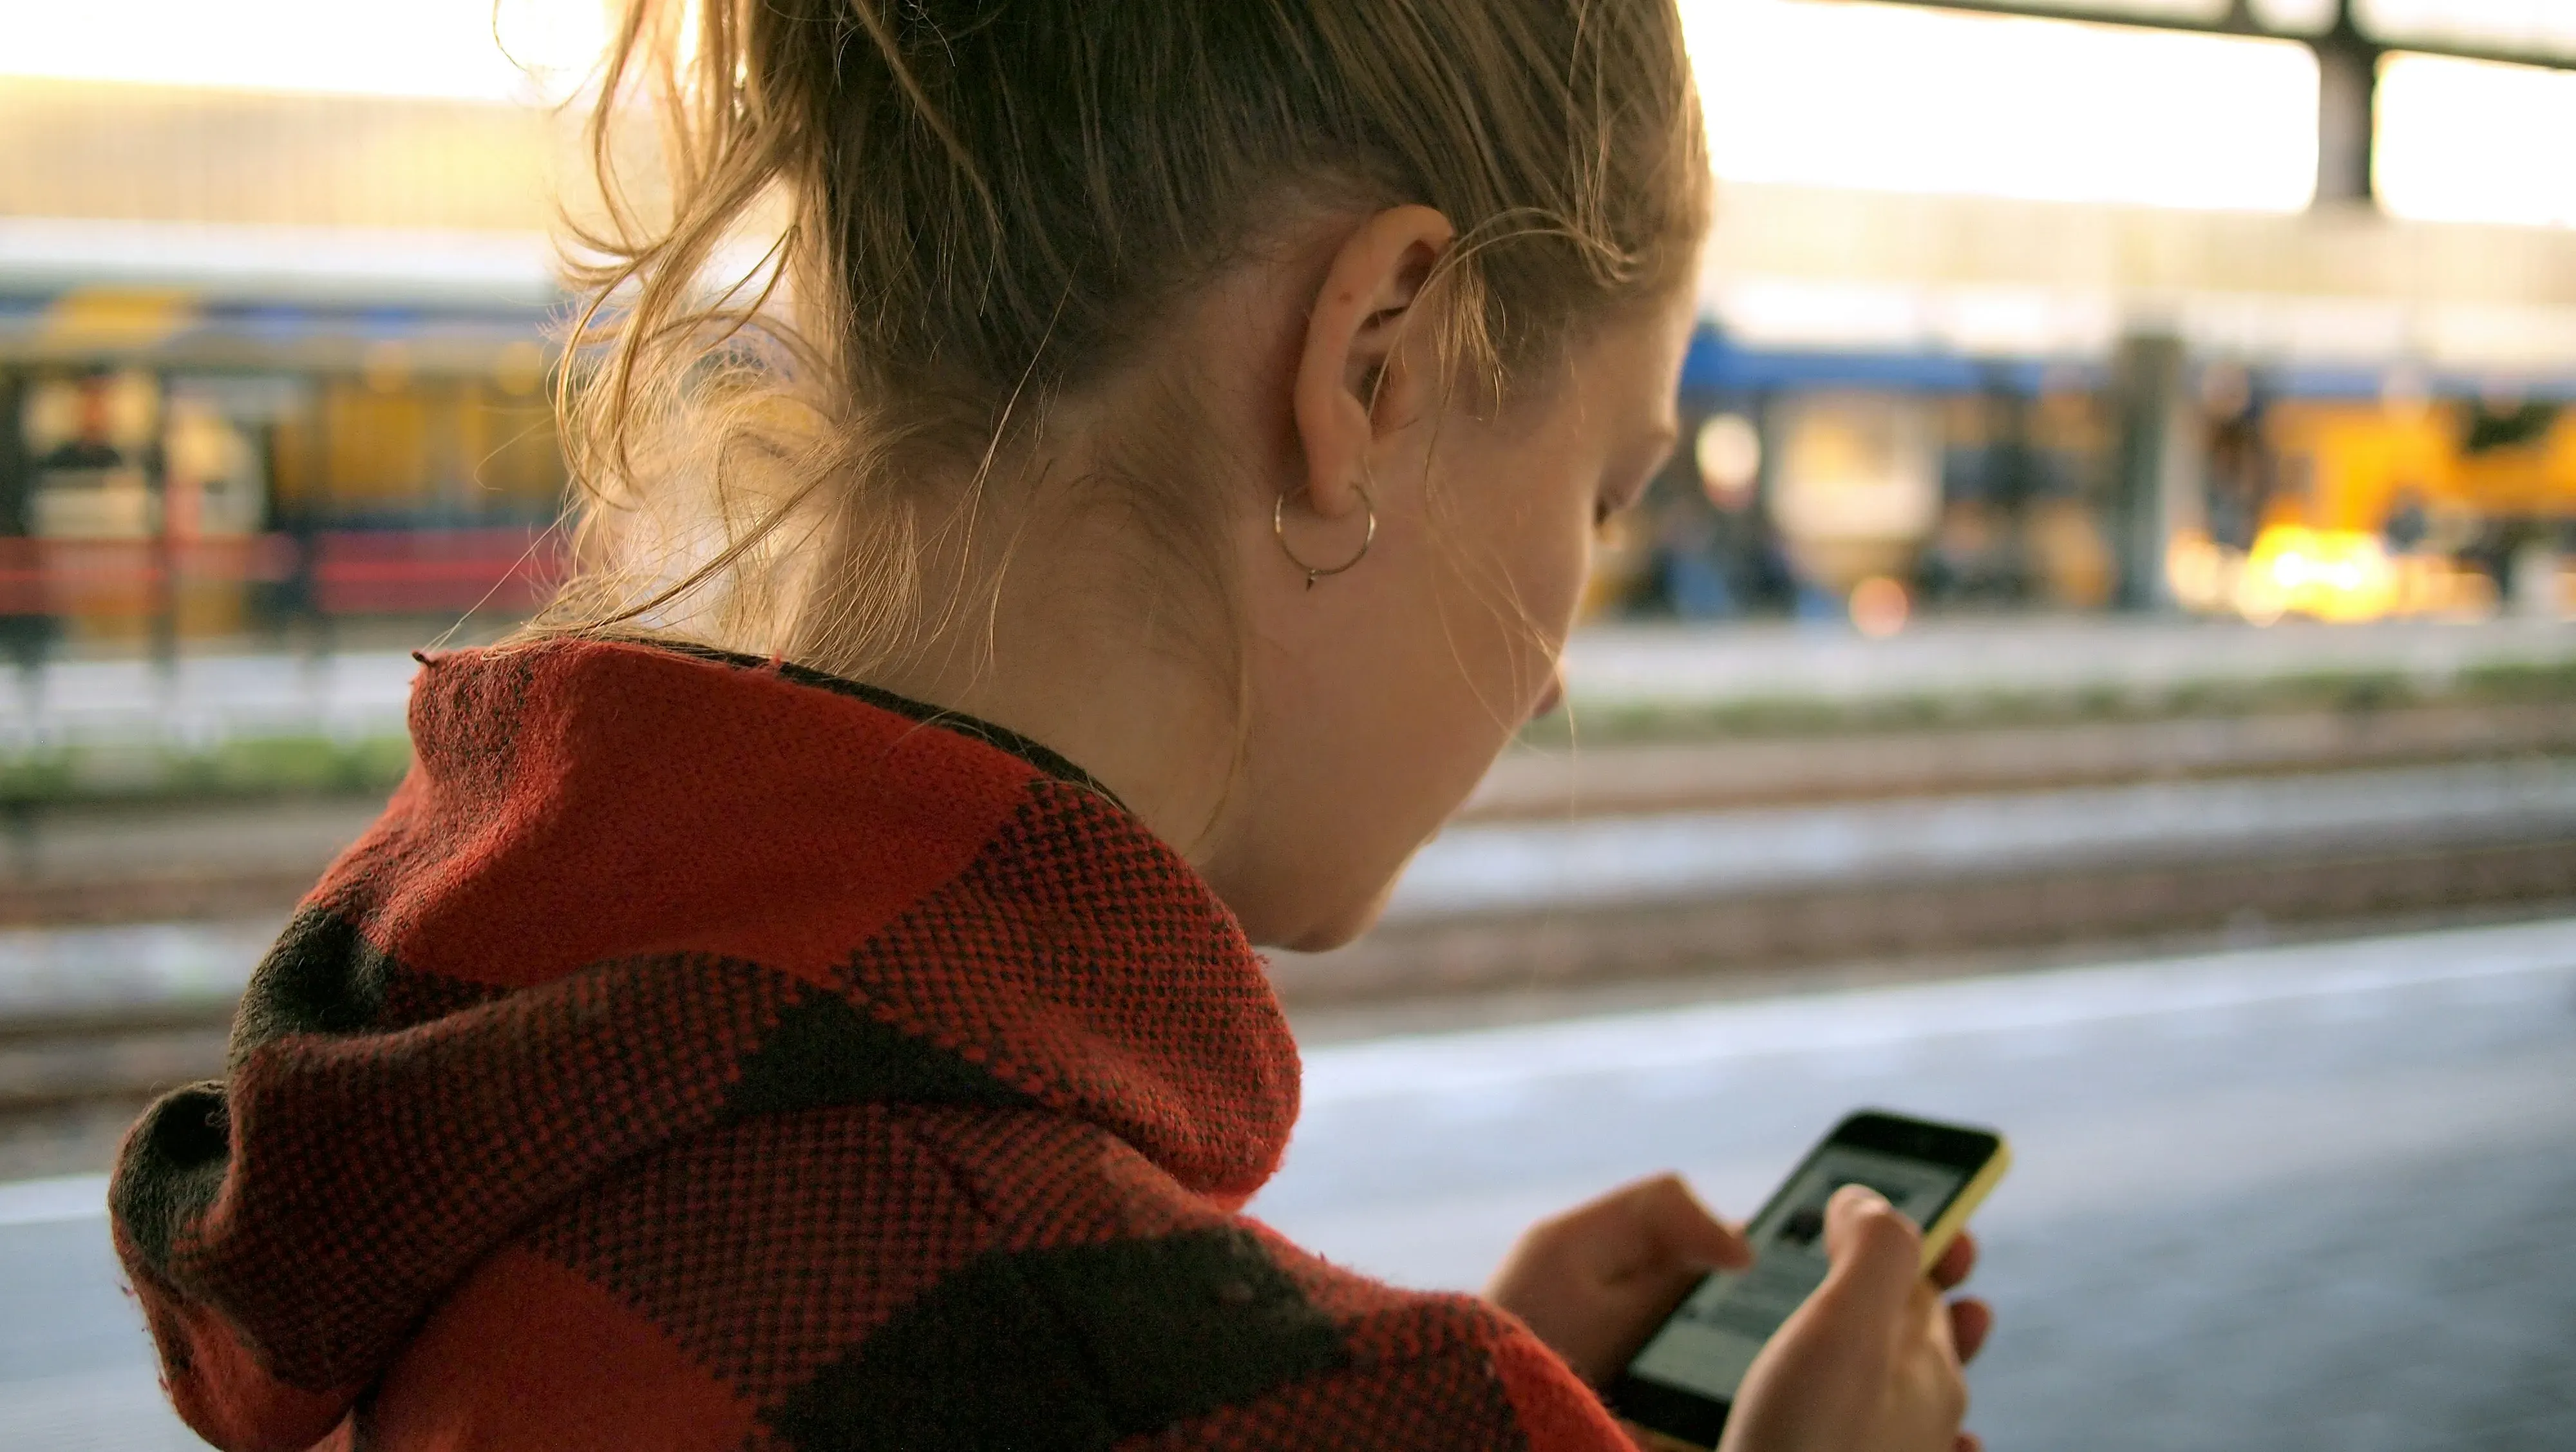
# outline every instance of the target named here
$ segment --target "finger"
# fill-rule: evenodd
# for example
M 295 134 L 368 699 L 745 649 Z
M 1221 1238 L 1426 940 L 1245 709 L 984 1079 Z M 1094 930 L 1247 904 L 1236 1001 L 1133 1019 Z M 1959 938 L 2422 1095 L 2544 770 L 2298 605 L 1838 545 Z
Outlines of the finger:
M 1902 1312 L 1923 1282 L 1919 1272 L 1920 1232 L 1875 1191 L 1855 1183 L 1836 1191 L 1827 1205 L 1825 1241 L 1832 1268 L 1817 1295 L 1886 1325 Z
M 1979 1248 L 1972 1232 L 1961 1230 L 1946 1249 L 1931 1271 L 1931 1279 L 1943 1290 L 1953 1289 L 1971 1275 L 1977 1260 Z
M 1982 1300 L 1971 1297 L 1950 1302 L 1949 1313 L 1953 1343 L 1958 1357 L 1963 1364 L 1976 1356 L 1990 1335 L 1994 1319 L 1991 1307 Z
M 1928 1280 L 1917 1279 L 1908 1303 L 1912 1312 L 1911 1323 L 1918 1326 L 1928 1341 L 1949 1364 L 1955 1367 L 1963 1362 L 1955 1346 L 1954 1327 L 1949 1304 Z
M 1750 1265 L 1754 1254 L 1742 1231 L 1718 1219 L 1677 1174 L 1666 1173 L 1630 1186 L 1624 1194 L 1645 1241 L 1668 1263 L 1677 1263 L 1697 1269 L 1739 1269 Z
M 1626 1185 L 1542 1225 L 1533 1235 L 1551 1257 L 1580 1268 L 1602 1282 L 1626 1281 L 1645 1275 L 1697 1274 L 1711 1268 L 1740 1268 L 1751 1263 L 1751 1249 L 1740 1232 L 1717 1220 L 1676 1176 L 1668 1174 Z

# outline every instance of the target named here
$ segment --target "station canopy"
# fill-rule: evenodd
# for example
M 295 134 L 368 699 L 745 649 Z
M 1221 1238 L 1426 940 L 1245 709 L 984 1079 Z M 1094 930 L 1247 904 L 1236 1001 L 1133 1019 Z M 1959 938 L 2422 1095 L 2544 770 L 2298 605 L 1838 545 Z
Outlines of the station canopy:
M 2544 62 L 2576 62 L 2576 6 L 2544 0 L 2349 0 L 2351 19 L 2362 39 L 2388 48 L 2452 52 Z M 2333 30 L 2346 7 L 2337 0 L 1918 0 L 1951 8 L 2045 15 L 2303 38 L 2320 37 Z

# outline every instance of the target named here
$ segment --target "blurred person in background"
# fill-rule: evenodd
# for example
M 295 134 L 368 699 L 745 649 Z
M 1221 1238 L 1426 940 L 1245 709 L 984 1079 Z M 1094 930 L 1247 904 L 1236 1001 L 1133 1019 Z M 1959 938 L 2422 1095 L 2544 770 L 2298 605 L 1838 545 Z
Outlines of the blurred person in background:
M 2017 517 L 2033 471 L 2025 421 L 2028 405 L 2007 380 L 1997 376 L 1978 393 L 1948 400 L 1942 408 L 1941 499 L 1938 518 L 1914 570 L 1923 598 L 1947 605 L 1994 606 L 2018 602 L 2027 570 L 2021 555 Z
M 1720 524 L 1712 508 L 1691 494 L 1675 490 L 1654 506 L 1652 519 L 1656 580 L 1661 596 L 1678 619 L 1700 621 L 1722 619 L 1738 613 L 1743 608 L 1720 565 Z
M 165 1098 L 129 1134 L 111 1194 L 117 1238 L 184 1418 L 219 1447 L 1236 1446 L 1616 1448 L 1629 1444 L 1593 1392 L 1706 1269 L 1745 1262 L 1745 1243 L 1670 1177 L 1634 1185 L 1531 1231 L 1482 1298 L 1397 1291 L 1302 1253 L 1239 1212 L 1278 1164 L 1298 1105 L 1298 1058 L 1253 943 L 1320 949 L 1352 938 L 1521 723 L 1548 708 L 1596 528 L 1633 503 L 1668 452 L 1710 196 L 1700 122 L 1672 1 L 1441 0 L 1410 7 L 676 1 L 634 7 L 606 72 L 604 114 L 632 100 L 665 110 L 672 210 L 601 236 L 568 400 L 582 570 L 534 627 L 503 647 L 427 656 L 411 708 L 417 765 L 380 820 L 327 874 L 254 978 L 224 1080 Z M 1954 1452 L 1985 1308 L 1945 1298 L 1973 1251 L 1922 1275 L 1916 1231 L 1857 1187 L 1833 1204 L 1833 1273 L 1748 1378 L 1730 1448 Z M 710 258 L 774 214 L 776 277 L 711 290 Z
M 2211 368 L 2200 389 L 2206 431 L 2206 529 L 2212 542 L 2241 553 L 2251 549 L 2264 523 L 2273 490 L 2274 458 L 2264 439 L 2265 400 L 2250 370 L 2225 364 Z

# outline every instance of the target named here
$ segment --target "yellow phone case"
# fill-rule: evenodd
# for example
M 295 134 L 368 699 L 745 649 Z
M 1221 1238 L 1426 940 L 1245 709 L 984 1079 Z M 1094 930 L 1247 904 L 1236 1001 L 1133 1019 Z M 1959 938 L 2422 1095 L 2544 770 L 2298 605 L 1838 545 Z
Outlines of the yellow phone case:
M 2010 1143 L 1998 1135 L 1995 1152 L 1931 1225 L 1924 1229 L 1923 1270 L 1928 1275 L 1983 1201 L 2001 1180 L 2012 1164 Z

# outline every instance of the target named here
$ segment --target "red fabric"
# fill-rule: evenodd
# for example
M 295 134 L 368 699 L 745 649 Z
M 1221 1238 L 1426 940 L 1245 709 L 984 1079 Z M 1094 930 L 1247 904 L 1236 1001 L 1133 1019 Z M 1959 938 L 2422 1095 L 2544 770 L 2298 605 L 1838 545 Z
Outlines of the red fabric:
M 1625 1447 L 1591 1394 L 1511 1320 L 1471 1297 L 1409 1295 L 1329 1267 L 1234 1213 L 1276 1167 L 1297 1107 L 1296 1055 L 1257 959 L 1203 880 L 1074 770 L 989 728 L 941 729 L 907 704 L 806 675 L 627 645 L 571 642 L 437 657 L 412 703 L 417 765 L 377 825 L 330 870 L 252 981 L 225 1080 L 165 1098 L 130 1134 L 111 1195 L 118 1239 L 183 1417 L 221 1448 L 903 1447 Z
M 432 665 L 411 709 L 419 769 L 380 828 L 335 865 L 315 891 L 324 902 L 355 898 L 369 913 L 371 936 L 410 970 L 450 980 L 515 987 L 544 982 L 610 955 L 700 951 L 738 956 L 817 982 L 899 911 L 960 872 L 1019 803 L 1021 783 L 957 749 L 954 737 L 879 710 L 811 710 L 817 691 L 769 673 L 730 669 L 616 646 L 544 650 L 483 666 L 449 656 Z M 389 877 L 404 890 L 374 899 Z
M 1569 1396 L 1565 1385 L 1572 1375 L 1564 1363 L 1525 1329 L 1515 1328 L 1517 1333 L 1508 1337 L 1493 1352 L 1494 1365 L 1514 1414 L 1530 1444 L 1539 1448 L 1633 1445 L 1604 1405 L 1589 1395 Z
M 710 1452 L 742 1446 L 753 1428 L 753 1407 L 717 1376 L 699 1366 L 661 1327 L 633 1313 L 597 1284 L 540 1255 L 505 1247 L 435 1312 L 377 1389 L 370 1410 L 367 1446 L 386 1447 L 520 1449 L 530 1452 L 624 1452 L 653 1446 L 675 1452 Z

